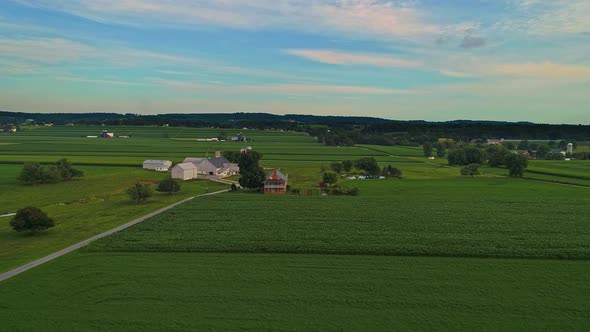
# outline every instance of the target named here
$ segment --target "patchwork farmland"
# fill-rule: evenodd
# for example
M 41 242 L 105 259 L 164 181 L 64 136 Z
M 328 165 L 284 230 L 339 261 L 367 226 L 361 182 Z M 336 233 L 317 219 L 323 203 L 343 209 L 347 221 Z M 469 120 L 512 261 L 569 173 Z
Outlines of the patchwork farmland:
M 401 329 L 511 329 L 589 330 L 590 303 L 587 276 L 590 271 L 590 194 L 586 177 L 589 161 L 534 161 L 523 179 L 506 178 L 506 169 L 485 169 L 486 174 L 473 178 L 460 176 L 458 168 L 447 166 L 445 161 L 422 158 L 421 147 L 323 146 L 311 137 L 296 132 L 244 131 L 254 141 L 246 143 L 263 154 L 262 165 L 267 168 L 279 168 L 289 176 L 291 187 L 311 188 L 321 181 L 322 170 L 332 162 L 372 157 L 382 166 L 391 164 L 403 171 L 402 179 L 368 180 L 339 180 L 346 186 L 359 187 L 360 196 L 270 196 L 251 193 L 229 193 L 199 198 L 39 267 L 0 282 L 0 328 L 7 330 L 96 330 L 123 331 L 133 329 L 174 331 L 252 329 L 370 330 Z M 138 181 L 155 184 L 164 175 L 140 169 L 144 159 L 168 159 L 178 163 L 188 156 L 203 157 L 218 151 L 238 151 L 245 143 L 196 141 L 220 133 L 216 129 L 113 127 L 108 129 L 129 139 L 100 139 L 81 137 L 100 133 L 101 126 L 57 126 L 32 129 L 0 137 L 0 214 L 13 212 L 34 202 L 56 219 L 56 227 L 30 237 L 11 231 L 7 218 L 0 218 L 0 272 L 4 272 L 180 200 L 210 190 L 226 189 L 227 185 L 206 181 L 186 182 L 177 195 L 158 194 L 141 206 L 126 200 L 125 188 Z M 15 181 L 23 162 L 51 163 L 63 156 L 85 171 L 85 177 L 65 183 L 25 186 Z M 36 310 L 35 320 L 28 319 L 32 307 Z

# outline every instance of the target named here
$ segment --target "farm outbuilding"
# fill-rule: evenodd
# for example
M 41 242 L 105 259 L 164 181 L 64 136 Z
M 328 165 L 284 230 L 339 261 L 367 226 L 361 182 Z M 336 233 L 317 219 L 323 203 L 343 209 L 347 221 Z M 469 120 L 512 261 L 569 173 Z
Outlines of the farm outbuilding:
M 191 163 L 182 163 L 174 166 L 171 170 L 171 174 L 173 179 L 188 180 L 197 179 L 197 167 L 195 164 Z
M 143 168 L 145 169 L 159 171 L 168 171 L 172 165 L 172 162 L 168 160 L 145 160 L 143 163 Z

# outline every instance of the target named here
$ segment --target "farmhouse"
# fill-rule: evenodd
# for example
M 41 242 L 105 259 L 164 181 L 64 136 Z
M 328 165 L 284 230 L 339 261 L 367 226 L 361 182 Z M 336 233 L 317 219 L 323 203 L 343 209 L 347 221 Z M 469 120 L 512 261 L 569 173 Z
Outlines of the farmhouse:
M 285 194 L 287 191 L 288 180 L 288 176 L 283 174 L 279 170 L 275 169 L 271 175 L 267 177 L 267 178 L 264 182 L 264 194 Z
M 103 130 L 100 135 L 101 138 L 114 138 L 114 133 L 110 133 L 106 131 L 108 130 Z
M 216 151 L 215 158 L 185 158 L 183 163 L 191 163 L 195 165 L 198 170 L 198 174 L 212 176 L 225 177 L 239 174 L 239 167 L 237 164 L 229 162 L 226 158 L 222 157 L 220 151 Z
M 143 163 L 143 168 L 145 169 L 159 171 L 168 171 L 172 165 L 172 162 L 168 160 L 145 160 Z
M 171 170 L 171 174 L 173 179 L 188 180 L 197 179 L 197 167 L 192 163 L 182 163 L 174 166 Z

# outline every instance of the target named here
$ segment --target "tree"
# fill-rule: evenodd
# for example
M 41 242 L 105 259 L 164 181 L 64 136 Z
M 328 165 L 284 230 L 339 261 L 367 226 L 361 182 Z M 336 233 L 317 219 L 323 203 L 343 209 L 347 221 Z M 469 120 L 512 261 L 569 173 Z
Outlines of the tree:
M 178 192 L 180 189 L 180 184 L 174 179 L 170 177 L 169 177 L 160 181 L 156 189 L 156 191 L 161 192 L 165 192 L 169 194 L 170 195 L 173 193 Z
M 240 167 L 240 172 L 241 176 L 239 180 L 239 184 L 244 188 L 248 188 L 253 189 L 262 187 L 263 184 L 266 178 L 266 176 L 262 167 L 257 167 L 253 170 L 249 169 L 243 170 Z
M 338 162 L 332 162 L 330 165 L 330 169 L 334 172 L 338 174 L 340 174 L 342 172 L 343 168 L 342 164 Z
M 67 181 L 71 180 L 74 177 L 81 177 L 84 175 L 83 171 L 73 168 L 72 164 L 66 159 L 64 158 L 59 160 L 56 163 L 57 170 L 62 180 Z
M 334 172 L 325 172 L 323 175 L 322 179 L 323 183 L 325 183 L 329 185 L 333 185 L 337 183 L 338 179 L 337 174 Z
M 355 167 L 358 169 L 363 170 L 369 175 L 379 175 L 381 170 L 377 162 L 374 158 L 362 158 L 355 161 Z
M 152 189 L 150 185 L 148 184 L 143 184 L 138 182 L 138 183 L 127 189 L 127 193 L 131 199 L 135 201 L 138 204 L 145 202 L 148 198 L 152 196 Z
M 387 166 L 382 169 L 382 175 L 388 178 L 401 178 L 402 174 L 401 170 L 397 168 L 390 165 Z
M 514 143 L 512 142 L 502 142 L 502 145 L 509 150 L 514 150 L 516 147 Z
M 511 154 L 506 157 L 505 164 L 509 171 L 509 176 L 514 177 L 522 177 L 526 168 L 528 167 L 528 159 L 525 158 L 516 154 Z
M 565 149 L 567 146 L 568 142 L 564 140 L 562 140 L 558 143 L 558 147 L 562 149 Z
M 36 185 L 36 184 L 56 182 L 60 180 L 60 175 L 58 170 L 56 166 L 43 166 L 38 163 L 25 163 L 17 179 L 23 183 Z
M 441 143 L 436 143 L 435 146 L 436 150 L 436 154 L 438 158 L 443 158 L 446 154 L 446 152 L 445 145 Z
M 539 159 L 545 159 L 550 152 L 551 150 L 549 146 L 547 145 L 541 145 L 537 148 L 536 157 Z
M 470 164 L 461 168 L 460 173 L 464 176 L 469 176 L 473 177 L 476 175 L 480 175 L 479 169 L 480 165 L 478 164 Z
M 523 140 L 518 144 L 517 149 L 520 150 L 529 150 L 529 144 L 528 140 Z
M 263 169 L 258 165 L 263 155 L 253 150 L 248 151 L 240 154 L 238 158 L 238 164 L 240 168 L 240 175 L 239 183 L 242 187 L 247 188 L 260 188 L 263 184 L 266 177 Z
M 486 154 L 484 150 L 477 147 L 469 145 L 470 146 L 466 146 L 458 147 L 449 151 L 448 156 L 448 161 L 449 165 L 458 165 L 481 164 L 485 163 L 486 159 Z
M 14 218 L 10 222 L 10 224 L 15 231 L 20 232 L 24 231 L 28 231 L 32 233 L 54 227 L 54 222 L 46 213 L 39 209 L 35 207 L 25 207 L 25 208 L 18 210 Z
M 431 157 L 433 152 L 433 148 L 432 143 L 428 142 L 424 142 L 423 145 L 423 151 L 425 156 L 427 157 Z
M 41 165 L 38 163 L 25 163 L 17 179 L 22 182 L 28 184 L 33 184 L 33 185 L 37 184 L 42 183 L 42 174 Z
M 511 153 L 508 149 L 501 145 L 490 145 L 486 148 L 486 152 L 488 163 L 488 165 L 492 167 L 497 167 L 503 165 L 507 155 Z
M 353 162 L 349 160 L 346 160 L 342 162 L 342 167 L 345 172 L 350 172 L 353 167 Z

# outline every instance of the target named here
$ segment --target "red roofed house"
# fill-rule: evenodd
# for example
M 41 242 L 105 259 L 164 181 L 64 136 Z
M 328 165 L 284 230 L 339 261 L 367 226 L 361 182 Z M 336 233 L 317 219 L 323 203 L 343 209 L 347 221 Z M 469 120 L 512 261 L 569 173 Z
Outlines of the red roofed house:
M 267 177 L 267 178 L 264 182 L 264 194 L 284 194 L 287 192 L 287 188 L 288 176 L 283 174 L 279 170 L 275 169 L 271 175 Z

